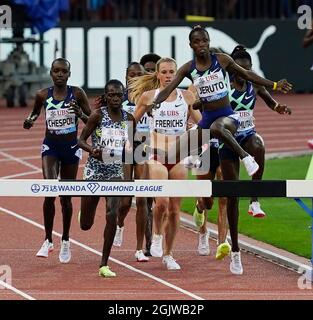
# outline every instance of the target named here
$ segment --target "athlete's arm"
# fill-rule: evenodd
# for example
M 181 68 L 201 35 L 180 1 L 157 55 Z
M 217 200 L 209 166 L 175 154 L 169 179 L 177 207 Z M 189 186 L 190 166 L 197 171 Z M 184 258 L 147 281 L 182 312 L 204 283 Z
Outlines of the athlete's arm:
M 76 101 L 74 100 L 73 99 L 70 103 L 71 109 L 76 115 L 79 118 L 85 123 L 87 123 L 88 118 L 91 113 L 91 111 L 88 99 L 86 94 L 84 90 L 78 87 L 74 87 L 74 94 Z
M 292 85 L 285 79 L 279 80 L 278 82 L 274 82 L 272 81 L 259 76 L 251 70 L 247 70 L 243 68 L 237 64 L 235 62 L 231 57 L 225 54 L 216 54 L 220 63 L 225 70 L 233 74 L 238 74 L 245 79 L 259 85 L 263 86 L 284 92 L 285 93 L 289 92 L 292 88 Z
M 26 129 L 30 129 L 33 125 L 36 120 L 39 116 L 41 111 L 41 109 L 44 104 L 45 99 L 47 98 L 47 94 L 48 90 L 47 89 L 44 89 L 37 91 L 35 98 L 34 106 L 32 111 L 28 117 L 25 120 L 23 124 L 23 128 Z
M 269 108 L 278 113 L 283 114 L 291 114 L 291 110 L 287 105 L 283 104 L 281 104 L 275 100 L 273 98 L 264 86 L 260 86 L 254 85 L 256 92 L 263 100 Z
M 88 119 L 86 124 L 82 131 L 82 132 L 78 140 L 78 146 L 99 160 L 102 160 L 102 151 L 100 147 L 95 148 L 91 145 L 87 143 L 87 140 L 98 125 L 101 122 L 102 116 L 101 110 L 97 109 L 96 110 L 92 112 Z
M 143 93 L 138 100 L 137 104 L 136 105 L 136 109 L 134 114 L 134 118 L 136 122 L 137 123 L 143 116 L 147 111 L 148 114 L 151 110 L 152 109 L 148 106 L 152 104 L 153 97 L 155 90 L 151 90 Z
M 191 63 L 191 61 L 189 61 L 189 62 L 185 64 L 180 68 L 178 70 L 174 78 L 170 84 L 162 90 L 154 100 L 153 103 L 155 105 L 159 104 L 167 99 L 168 97 L 174 89 L 178 87 L 181 82 L 188 74 L 190 69 Z
M 313 29 L 309 29 L 306 33 L 303 39 L 303 43 L 302 43 L 304 48 L 306 48 L 312 44 L 313 42 Z M 313 27 L 313 24 L 312 25 Z
M 184 98 L 186 102 L 188 105 L 188 118 L 190 117 L 195 124 L 196 124 L 201 120 L 202 116 L 199 110 L 194 110 L 193 107 L 192 107 L 196 100 L 196 98 L 195 96 L 189 88 L 188 89 L 187 91 L 183 91 Z

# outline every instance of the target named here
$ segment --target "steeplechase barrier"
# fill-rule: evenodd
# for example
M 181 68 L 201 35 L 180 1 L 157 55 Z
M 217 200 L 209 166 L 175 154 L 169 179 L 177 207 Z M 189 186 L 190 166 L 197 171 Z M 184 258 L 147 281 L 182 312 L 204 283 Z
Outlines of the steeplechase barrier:
M 148 197 L 208 197 L 212 196 L 217 197 L 281 197 L 294 198 L 297 203 L 311 216 L 312 220 L 311 228 L 312 230 L 312 247 L 311 266 L 313 266 L 313 180 L 274 180 L 252 181 L 221 181 L 199 180 L 137 180 L 127 181 L 123 180 L 115 181 L 102 181 L 58 180 L 38 179 L 34 180 L 30 179 L 0 179 L 0 196 L 9 197 L 46 197 L 69 196 L 79 197 L 82 196 L 125 196 Z M 310 208 L 299 198 L 312 198 L 312 208 Z M 313 267 L 306 277 L 312 281 L 312 273 Z

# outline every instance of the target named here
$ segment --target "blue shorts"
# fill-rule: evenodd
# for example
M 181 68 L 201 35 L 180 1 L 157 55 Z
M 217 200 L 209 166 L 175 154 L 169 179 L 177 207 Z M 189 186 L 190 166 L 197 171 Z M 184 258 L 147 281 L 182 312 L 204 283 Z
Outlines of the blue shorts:
M 70 141 L 57 141 L 46 138 L 45 138 L 42 145 L 41 154 L 42 157 L 47 156 L 51 156 L 56 158 L 63 164 L 67 165 L 74 164 L 78 163 L 81 158 L 82 160 L 82 150 L 78 147 L 77 143 L 77 139 Z
M 212 111 L 210 111 L 206 110 L 202 112 L 202 118 L 198 124 L 202 129 L 209 129 L 214 121 L 219 118 L 222 117 L 228 117 L 234 120 L 236 124 L 237 127 L 239 123 L 238 120 L 239 115 L 235 113 L 231 107 L 232 106 L 225 106 L 227 107 L 220 108 L 216 110 Z
M 228 159 L 232 160 L 236 160 L 239 158 L 237 154 L 225 144 L 221 144 L 220 147 L 219 152 L 219 156 L 221 160 L 225 160 Z M 243 146 L 246 141 L 252 136 L 256 134 L 256 132 L 254 128 L 251 129 L 246 131 L 240 132 L 236 132 L 234 136 L 236 140 L 240 146 Z

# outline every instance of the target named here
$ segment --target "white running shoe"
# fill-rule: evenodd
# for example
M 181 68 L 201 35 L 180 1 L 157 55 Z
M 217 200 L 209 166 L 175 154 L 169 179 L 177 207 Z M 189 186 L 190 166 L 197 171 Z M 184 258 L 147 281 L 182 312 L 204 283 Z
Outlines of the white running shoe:
M 259 169 L 259 165 L 257 163 L 251 155 L 249 155 L 242 159 L 241 160 L 242 162 L 245 167 L 247 172 L 249 176 L 253 176 L 258 170 Z
M 136 257 L 137 262 L 148 262 L 149 260 L 150 259 L 146 256 L 145 255 L 142 250 L 137 250 L 135 254 L 135 259 Z
M 165 255 L 162 260 L 163 264 L 165 264 L 168 270 L 180 270 L 181 268 L 180 266 L 176 261 L 171 255 Z
M 42 257 L 47 258 L 49 254 L 49 252 L 52 252 L 54 248 L 53 244 L 51 241 L 50 243 L 48 239 L 46 239 L 43 244 L 39 251 L 37 252 L 36 256 L 38 257 Z
M 160 235 L 154 234 L 152 240 L 151 246 L 150 248 L 150 252 L 153 257 L 162 257 L 163 255 L 163 249 L 162 245 L 163 235 Z
M 209 241 L 209 233 L 207 232 L 203 234 L 201 233 L 199 233 L 198 251 L 199 255 L 204 256 L 206 256 L 210 254 Z
M 241 262 L 241 253 L 239 252 L 231 252 L 231 256 L 230 271 L 234 274 L 238 275 L 242 275 L 243 273 L 243 268 Z
M 199 169 L 201 167 L 202 163 L 202 162 L 199 158 L 199 156 L 197 156 L 191 155 L 193 156 L 189 156 L 185 158 L 184 157 L 183 163 L 186 168 L 190 169 L 194 168 Z
M 261 209 L 260 204 L 258 201 L 254 201 L 249 205 L 248 214 L 253 216 L 254 217 L 258 218 L 262 218 L 266 216 L 265 212 Z
M 114 246 L 120 247 L 122 245 L 123 239 L 123 235 L 124 227 L 121 227 L 117 226 L 117 227 L 113 243 Z
M 71 241 L 62 240 L 61 243 L 61 247 L 59 255 L 59 261 L 62 263 L 68 263 L 71 259 L 70 242 Z

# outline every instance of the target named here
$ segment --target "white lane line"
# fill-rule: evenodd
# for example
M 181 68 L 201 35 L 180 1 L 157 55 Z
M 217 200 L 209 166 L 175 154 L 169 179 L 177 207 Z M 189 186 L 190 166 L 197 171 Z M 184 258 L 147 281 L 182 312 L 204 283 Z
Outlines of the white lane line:
M 41 141 L 43 140 L 42 136 L 41 138 L 37 137 L 39 138 L 32 138 L 16 139 L 10 139 L 0 140 L 1 145 L 2 144 L 19 143 L 32 142 L 37 141 Z
M 205 300 L 201 297 L 181 288 L 164 280 L 153 275 L 133 267 L 121 261 L 111 257 L 108 258 L 113 262 L 126 268 L 149 278 L 164 285 L 173 289 L 194 299 L 199 300 Z M 44 226 L 36 222 L 17 213 L 7 209 L 0 207 L 0 211 L 2 211 L 14 217 L 30 224 L 40 229 L 44 230 Z M 102 256 L 102 253 L 80 242 L 73 239 L 69 239 L 72 243 L 78 246 L 99 256 Z M 53 231 L 53 234 L 60 238 L 63 236 L 59 233 Z
M 20 290 L 1 280 L 0 281 L 0 286 L 4 287 L 16 293 L 29 300 L 36 300 L 36 299 Z
M 39 170 L 30 171 L 17 174 L 10 175 L 1 177 L 0 176 L 0 180 L 3 179 L 9 179 L 25 176 L 33 174 L 40 173 L 43 171 L 41 170 L 37 169 Z
M 1 151 L 13 151 L 28 150 L 39 150 L 40 148 L 40 146 L 26 146 L 24 147 L 12 147 L 0 148 Z
M 0 137 L 3 137 L 8 136 L 10 137 L 15 136 L 13 137 L 20 136 L 25 136 L 25 132 L 21 131 L 18 131 L 20 130 L 16 128 L 16 130 L 12 129 L 12 130 L 8 132 L 9 131 L 4 132 L 0 132 Z M 40 135 L 41 138 L 43 135 L 43 130 L 33 130 L 32 133 L 32 135 Z M 2 127 L 1 130 L 4 130 Z
M 13 156 L 0 150 L 0 155 L 1 155 L 7 158 L 17 162 L 31 168 L 35 170 L 42 170 L 37 166 L 33 165 L 30 163 L 26 161 L 22 160 L 19 158 Z
M 30 160 L 41 159 L 41 156 L 26 156 L 24 157 L 17 157 L 18 159 L 23 160 Z M 12 161 L 12 159 L 6 158 L 2 159 L 0 159 L 0 162 L 8 162 Z

